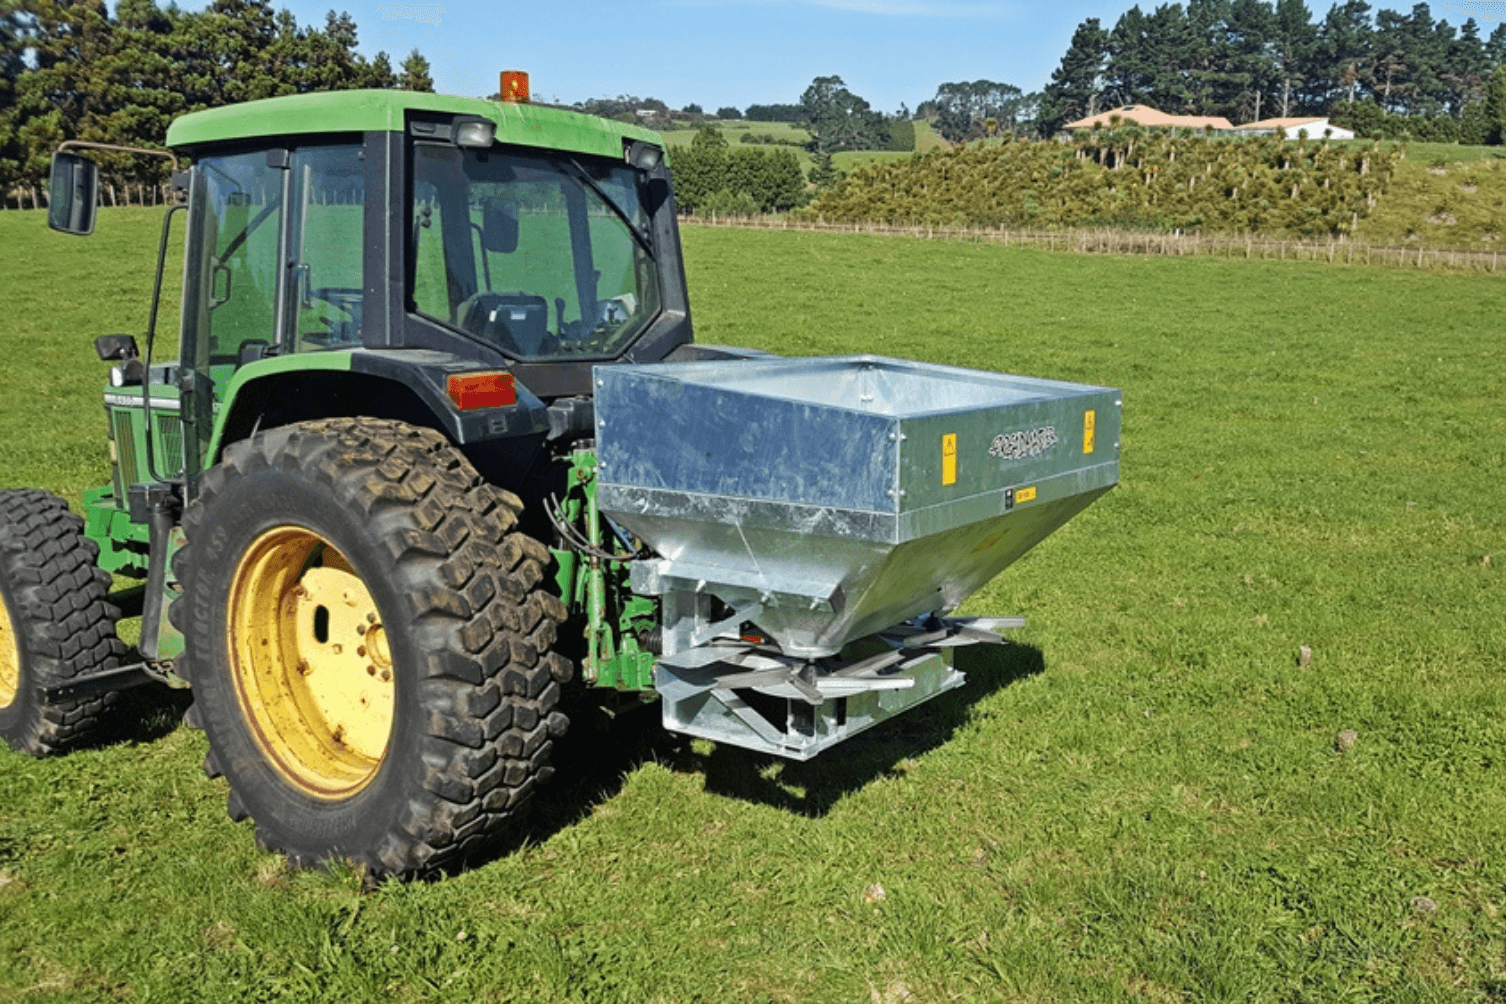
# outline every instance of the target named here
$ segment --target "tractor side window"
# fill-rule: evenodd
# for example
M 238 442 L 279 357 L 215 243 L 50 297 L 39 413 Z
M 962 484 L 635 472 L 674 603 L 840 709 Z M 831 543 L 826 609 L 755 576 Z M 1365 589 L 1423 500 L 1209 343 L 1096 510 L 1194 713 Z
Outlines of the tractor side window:
M 363 149 L 358 143 L 297 149 L 292 156 L 293 190 L 290 213 L 289 330 L 294 351 L 351 346 L 360 342 L 362 310 L 365 180 Z
M 203 214 L 201 238 L 209 258 L 205 264 L 206 339 L 210 362 L 234 362 L 243 343 L 259 340 L 270 342 L 276 337 L 276 298 L 282 171 L 268 166 L 265 151 L 205 158 L 197 164 L 206 188 L 207 212 Z

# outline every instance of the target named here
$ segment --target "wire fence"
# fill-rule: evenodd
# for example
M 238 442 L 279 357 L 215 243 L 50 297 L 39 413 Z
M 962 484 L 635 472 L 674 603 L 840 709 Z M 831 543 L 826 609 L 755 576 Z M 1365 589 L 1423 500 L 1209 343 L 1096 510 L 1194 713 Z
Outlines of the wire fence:
M 1055 231 L 862 223 L 854 224 L 795 219 L 786 216 L 720 217 L 714 216 L 681 216 L 682 225 L 752 229 L 901 236 L 921 239 L 1000 244 L 1083 254 L 1194 256 L 1240 259 L 1307 261 L 1335 264 L 1496 274 L 1500 265 L 1499 251 L 1373 244 L 1346 238 L 1279 239 L 1255 236 L 1168 233 L 1096 228 Z

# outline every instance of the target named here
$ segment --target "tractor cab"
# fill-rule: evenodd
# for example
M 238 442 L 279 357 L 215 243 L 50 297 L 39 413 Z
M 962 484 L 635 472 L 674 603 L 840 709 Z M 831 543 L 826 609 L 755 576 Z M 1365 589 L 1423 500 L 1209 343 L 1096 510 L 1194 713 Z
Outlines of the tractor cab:
M 527 103 L 526 84 L 509 72 L 504 103 L 389 90 L 296 95 L 195 112 L 175 120 L 166 137 L 173 161 L 179 200 L 164 221 L 151 328 L 141 346 L 133 335 L 106 335 L 96 343 L 101 358 L 115 363 L 105 398 L 113 461 L 112 483 L 86 493 L 88 527 L 105 570 L 139 578 L 167 564 L 152 557 L 153 521 L 160 548 L 225 446 L 263 428 L 355 414 L 438 429 L 495 482 L 519 492 L 559 448 L 591 432 L 591 367 L 602 363 L 659 361 L 693 340 L 675 214 L 662 142 L 646 129 Z M 95 163 L 71 149 L 55 156 L 49 225 L 66 233 L 92 233 L 99 185 Z M 170 229 L 186 226 L 180 326 L 176 340 L 154 331 Z M 172 657 L 178 635 L 163 621 L 155 656 Z
M 178 360 L 164 367 L 162 347 L 113 339 L 100 353 L 118 362 L 108 404 L 143 411 L 134 454 L 140 466 L 117 477 L 116 501 L 123 507 L 129 485 L 178 475 L 191 485 L 226 440 L 259 425 L 350 413 L 353 399 L 385 416 L 438 427 L 463 447 L 503 438 L 540 437 L 550 428 L 546 405 L 561 398 L 590 397 L 590 366 L 613 361 L 657 362 L 692 339 L 672 196 L 661 141 L 648 130 L 527 103 L 527 89 L 510 73 L 508 104 L 387 90 L 298 95 L 193 113 L 173 122 L 166 143 L 193 165 L 178 176 L 188 216 Z M 92 232 L 98 175 L 89 160 L 69 152 L 55 159 L 52 226 L 75 234 Z M 159 422 L 144 421 L 153 398 L 159 403 Z M 148 470 L 145 454 L 170 454 Z M 162 425 L 148 443 L 148 424 Z

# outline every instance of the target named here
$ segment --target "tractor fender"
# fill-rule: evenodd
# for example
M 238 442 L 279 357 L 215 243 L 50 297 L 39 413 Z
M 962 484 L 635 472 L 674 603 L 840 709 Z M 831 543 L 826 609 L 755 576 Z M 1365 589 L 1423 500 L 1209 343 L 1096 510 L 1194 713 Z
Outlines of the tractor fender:
M 490 441 L 540 435 L 549 430 L 547 406 L 521 383 L 515 384 L 517 402 L 508 406 L 461 410 L 446 392 L 449 376 L 489 369 L 472 359 L 429 349 L 361 349 L 315 352 L 266 357 L 237 368 L 221 397 L 206 457 L 206 466 L 218 462 L 223 448 L 261 428 L 323 418 L 362 416 L 396 419 L 441 430 L 454 444 L 464 447 Z

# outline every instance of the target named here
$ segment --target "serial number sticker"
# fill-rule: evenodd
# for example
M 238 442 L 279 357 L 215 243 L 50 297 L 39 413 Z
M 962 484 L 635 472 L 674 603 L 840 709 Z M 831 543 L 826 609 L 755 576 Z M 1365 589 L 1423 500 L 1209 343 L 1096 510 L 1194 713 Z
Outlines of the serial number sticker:
M 957 480 L 957 434 L 947 434 L 942 437 L 942 485 L 947 486 L 955 484 Z
M 1033 486 L 1024 488 L 1017 489 L 1015 493 L 1015 500 L 1016 504 L 1020 504 L 1032 501 L 1037 497 L 1037 488 Z
M 989 448 L 989 454 L 994 457 L 1010 460 L 1024 459 L 1037 456 L 1059 442 L 1054 426 L 1045 426 L 1031 430 L 1024 430 L 995 436 Z
M 1094 452 L 1095 444 L 1095 436 L 1096 414 L 1095 410 L 1087 410 L 1084 414 L 1084 421 L 1083 450 L 1084 454 L 1090 454 Z

